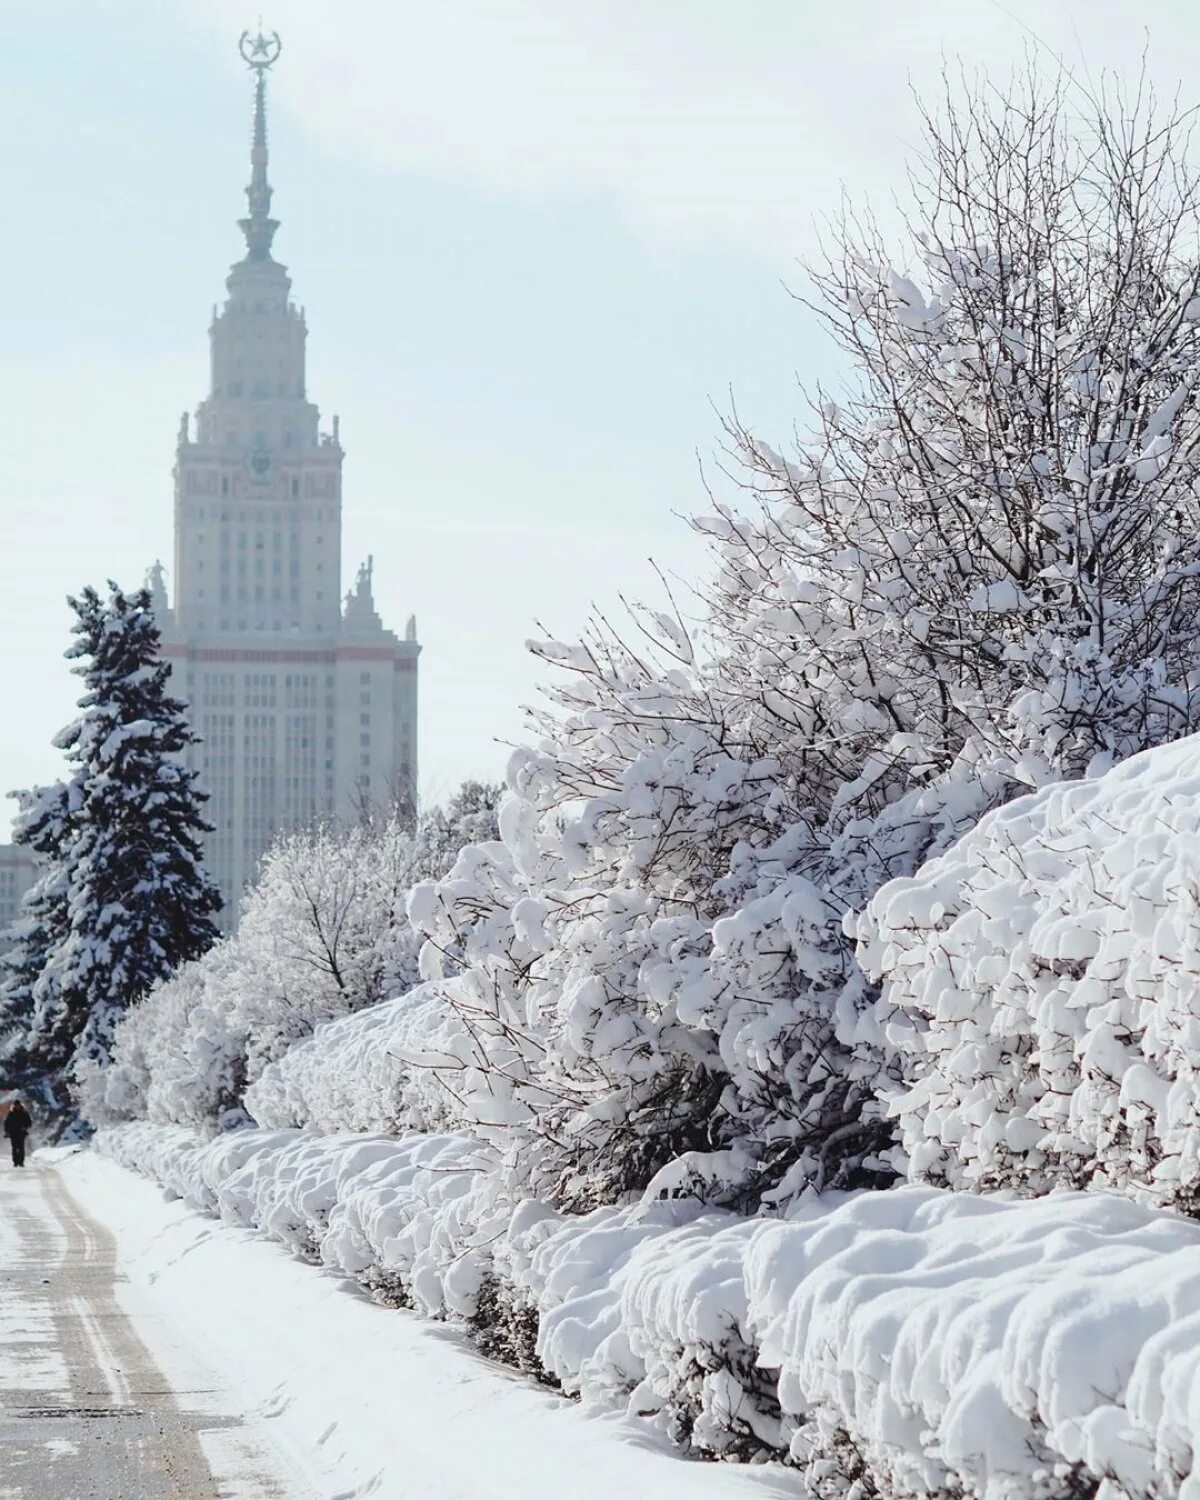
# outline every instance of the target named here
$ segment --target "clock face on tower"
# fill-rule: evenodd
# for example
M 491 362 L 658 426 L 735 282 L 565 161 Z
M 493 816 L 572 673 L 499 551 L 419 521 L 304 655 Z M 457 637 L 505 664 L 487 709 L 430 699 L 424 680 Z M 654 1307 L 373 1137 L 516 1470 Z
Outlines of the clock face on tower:
M 270 474 L 272 467 L 272 458 L 270 453 L 264 449 L 258 447 L 248 455 L 246 462 L 246 469 L 252 483 L 262 483 L 266 481 Z

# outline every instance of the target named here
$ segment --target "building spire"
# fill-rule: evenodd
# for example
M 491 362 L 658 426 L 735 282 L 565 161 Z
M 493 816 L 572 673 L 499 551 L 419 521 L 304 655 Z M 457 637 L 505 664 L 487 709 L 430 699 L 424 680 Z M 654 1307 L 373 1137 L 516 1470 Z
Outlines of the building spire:
M 239 222 L 246 239 L 248 260 L 270 259 L 270 247 L 279 222 L 270 217 L 272 191 L 267 178 L 268 154 L 266 120 L 266 73 L 274 64 L 281 52 L 281 42 L 277 33 L 263 34 L 260 21 L 259 34 L 253 38 L 247 30 L 239 39 L 239 51 L 246 65 L 256 73 L 254 118 L 251 154 L 251 180 L 247 190 L 249 216 Z

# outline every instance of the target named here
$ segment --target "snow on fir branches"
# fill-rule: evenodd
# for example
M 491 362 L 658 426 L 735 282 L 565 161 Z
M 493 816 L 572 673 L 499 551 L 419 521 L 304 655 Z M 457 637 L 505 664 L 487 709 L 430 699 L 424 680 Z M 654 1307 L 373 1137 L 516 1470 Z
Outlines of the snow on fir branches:
M 179 756 L 194 739 L 181 702 L 170 695 L 148 590 L 128 594 L 110 583 L 107 599 L 90 587 L 69 602 L 76 616 L 75 641 L 66 654 L 85 686 L 78 716 L 54 738 L 68 760 L 68 775 L 49 793 L 32 794 L 17 834 L 43 862 L 42 874 L 26 905 L 27 927 L 14 955 L 5 992 L 8 1005 L 20 1004 L 31 967 L 39 965 L 24 1005 L 23 1047 L 30 1067 L 47 1074 L 66 1074 L 72 1082 L 107 1058 L 113 1027 L 123 1011 L 183 962 L 204 952 L 217 936 L 213 920 L 221 901 L 201 862 L 204 794 Z
M 31 852 L 37 875 L 22 900 L 20 915 L 10 933 L 10 945 L 0 960 L 0 1067 L 7 1082 L 28 1089 L 36 1088 L 48 1108 L 61 1108 L 67 1101 L 61 1082 L 73 1051 L 73 1035 L 55 986 L 46 974 L 49 959 L 65 935 L 68 924 L 66 883 L 62 857 L 71 830 L 70 791 L 64 781 L 18 793 L 20 811 L 14 825 L 14 841 Z

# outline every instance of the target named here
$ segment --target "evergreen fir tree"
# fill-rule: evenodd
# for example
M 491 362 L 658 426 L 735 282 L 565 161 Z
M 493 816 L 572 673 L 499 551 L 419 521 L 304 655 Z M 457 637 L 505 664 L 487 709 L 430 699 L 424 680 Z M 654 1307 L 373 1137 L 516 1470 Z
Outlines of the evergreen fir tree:
M 58 1027 L 71 1038 L 75 1076 L 82 1065 L 104 1065 L 114 1024 L 124 1010 L 183 962 L 204 952 L 217 937 L 213 920 L 221 897 L 201 865 L 200 839 L 209 828 L 201 813 L 206 796 L 178 757 L 195 738 L 185 718 L 185 705 L 167 693 L 168 667 L 159 660 L 159 635 L 147 589 L 127 595 L 112 583 L 106 602 L 91 587 L 70 602 L 77 615 L 76 642 L 67 653 L 86 685 L 80 716 L 55 739 L 75 768 L 69 784 L 70 832 L 61 856 L 62 888 L 66 906 L 66 927 L 35 987 L 35 1015 L 54 998 L 56 1045 L 47 1060 L 59 1064 Z
M 70 1057 L 71 1043 L 52 984 L 42 983 L 51 956 L 67 929 L 67 905 L 62 857 L 70 830 L 70 788 L 61 781 L 15 794 L 20 800 L 20 812 L 14 827 L 14 842 L 29 849 L 38 868 L 37 878 L 23 899 L 20 918 L 14 925 L 11 946 L 0 961 L 0 1073 L 5 1084 L 39 1092 L 50 1105 L 57 1101 L 54 1093 L 38 1087 L 39 1081 L 61 1073 Z

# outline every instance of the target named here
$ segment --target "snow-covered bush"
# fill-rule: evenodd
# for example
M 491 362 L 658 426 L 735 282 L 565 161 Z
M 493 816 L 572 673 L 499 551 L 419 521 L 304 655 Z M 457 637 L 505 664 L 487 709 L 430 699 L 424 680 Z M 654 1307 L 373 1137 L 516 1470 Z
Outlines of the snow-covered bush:
M 498 1348 L 526 1338 L 525 1364 L 589 1404 L 636 1414 L 694 1454 L 787 1459 L 802 1470 L 808 1492 L 823 1497 L 887 1496 L 897 1500 L 1075 1500 L 1084 1495 L 1123 1500 L 1192 1500 L 1200 1472 L 1200 1225 L 1110 1193 L 1062 1193 L 1032 1200 L 953 1193 L 925 1186 L 808 1199 L 781 1217 L 746 1219 L 690 1201 L 649 1201 L 572 1217 L 534 1200 L 502 1212 L 486 1153 L 466 1137 L 414 1136 L 405 1141 L 246 1130 L 208 1140 L 175 1128 L 137 1124 L 99 1133 L 99 1147 L 200 1205 L 357 1278 L 383 1300 L 473 1327 L 486 1347 L 490 1318 L 509 1319 Z
M 431 1046 L 431 1027 L 439 1034 L 455 1024 L 434 986 L 422 986 L 387 1001 L 323 1025 L 265 1069 L 244 1094 L 245 1109 L 259 1125 L 276 1128 L 300 1126 L 331 1132 L 380 1132 L 398 1136 L 410 1131 L 437 1131 L 458 1116 L 444 1090 L 431 1089 L 406 1059 Z
M 624 636 L 601 618 L 580 643 L 535 647 L 558 670 L 550 710 L 534 718 L 535 744 L 512 759 L 500 847 L 466 853 L 446 880 L 413 893 L 409 913 L 429 937 L 424 973 L 435 979 L 438 951 L 465 952 L 468 970 L 440 988 L 461 1028 L 412 1058 L 538 1194 L 581 1208 L 647 1185 L 661 1169 L 706 1181 L 717 1200 L 781 1202 L 803 1184 L 872 1180 L 884 1134 L 872 1097 L 896 1066 L 843 924 L 888 878 L 910 874 L 1000 803 L 1051 780 L 1076 777 L 1188 732 L 1198 720 L 1200 582 L 1200 293 L 1195 184 L 1173 123 L 1101 112 L 1084 130 L 1060 97 L 1031 83 L 1007 100 L 983 92 L 931 119 L 917 190 L 922 227 L 901 273 L 868 223 L 850 222 L 818 283 L 825 320 L 853 366 L 847 400 L 818 402 L 815 433 L 788 462 L 736 423 L 730 429 L 751 503 L 700 519 L 719 556 L 698 631 L 673 612 L 636 611 Z
M 495 1246 L 507 1223 L 508 1209 L 496 1191 L 496 1175 L 490 1153 L 467 1136 L 413 1134 L 397 1143 L 349 1184 L 330 1213 L 320 1253 L 327 1264 L 357 1277 L 382 1300 L 412 1306 L 429 1316 L 471 1319 L 476 1315 Z
M 1047 788 L 991 814 L 956 846 L 909 878 L 884 886 L 860 924 L 863 963 L 883 980 L 882 1021 L 909 1082 L 892 1100 L 913 1176 L 958 1187 L 1015 1187 L 1041 1193 L 1058 1184 L 1116 1186 L 1197 1214 L 1200 1201 L 1200 736 L 1141 754 L 1101 776 Z
M 1066 1194 L 1025 1202 L 907 1187 L 891 1193 L 862 1194 L 795 1224 L 763 1224 L 751 1243 L 745 1262 L 746 1292 L 760 1362 L 773 1371 L 793 1459 L 804 1466 L 817 1495 L 846 1495 L 846 1472 L 862 1462 L 870 1493 L 914 1499 L 979 1495 L 1001 1500 L 1070 1500 L 1082 1494 L 1143 1500 L 1194 1495 L 1200 1446 L 1197 1325 L 1200 1309 L 1197 1226 L 1113 1196 Z
M 83 1098 L 94 1124 L 142 1117 L 156 1122 L 226 1129 L 246 1122 L 242 1101 L 247 1075 L 248 1040 L 245 1021 L 237 1014 L 235 998 L 244 956 L 235 939 L 218 943 L 204 959 L 185 965 L 129 1013 L 117 1030 L 110 1066 L 97 1076 Z
M 777 1455 L 786 1448 L 772 1371 L 759 1369 L 746 1292 L 744 1259 L 761 1221 L 701 1208 L 695 1201 L 654 1201 L 619 1209 L 599 1209 L 586 1216 L 565 1217 L 531 1201 L 519 1206 L 494 1254 L 502 1273 L 538 1312 L 537 1353 L 542 1369 L 567 1391 L 594 1403 L 615 1404 L 650 1418 L 674 1442 L 712 1456 L 746 1459 Z

